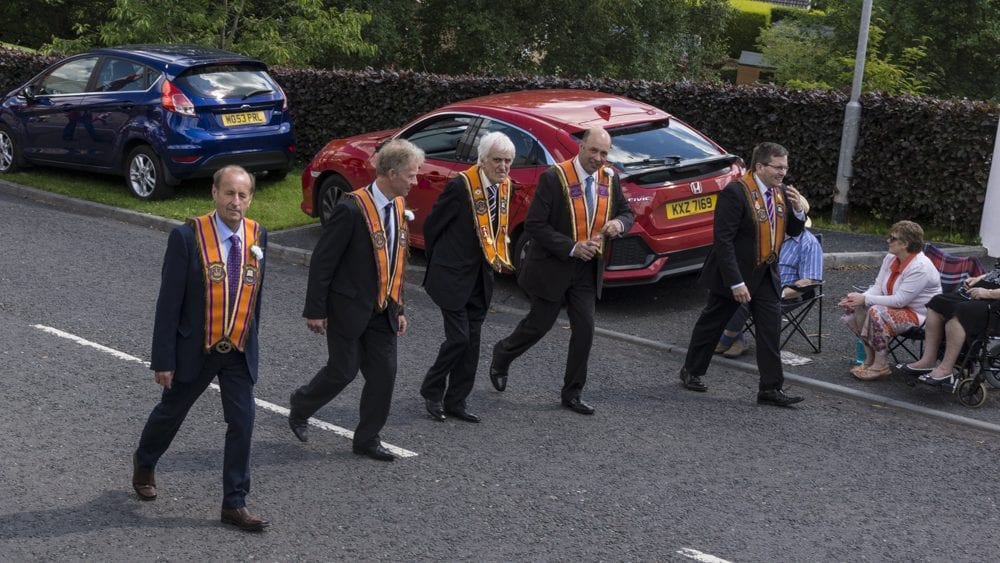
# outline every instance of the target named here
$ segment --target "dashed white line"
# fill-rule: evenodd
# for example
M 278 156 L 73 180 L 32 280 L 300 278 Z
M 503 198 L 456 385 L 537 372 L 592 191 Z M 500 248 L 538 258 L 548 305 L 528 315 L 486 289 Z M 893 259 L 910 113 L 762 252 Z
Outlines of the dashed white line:
M 691 559 L 705 563 L 731 563 L 724 559 L 689 548 L 682 548 L 675 553 Z
M 121 351 L 90 341 L 76 335 L 45 325 L 36 324 L 31 326 L 42 331 L 74 342 L 80 345 L 90 347 L 111 355 L 119 359 L 140 364 L 149 367 L 149 362 Z M 339 436 L 349 439 L 353 439 L 354 433 L 352 431 L 315 418 L 310 418 L 307 423 L 319 429 L 330 431 Z M 261 408 L 276 413 L 286 418 L 289 414 L 289 410 L 279 405 L 255 398 L 255 403 Z M 405 458 L 420 455 L 415 452 L 383 442 L 383 446 L 397 456 Z M 215 382 L 209 385 L 218 392 L 219 388 Z

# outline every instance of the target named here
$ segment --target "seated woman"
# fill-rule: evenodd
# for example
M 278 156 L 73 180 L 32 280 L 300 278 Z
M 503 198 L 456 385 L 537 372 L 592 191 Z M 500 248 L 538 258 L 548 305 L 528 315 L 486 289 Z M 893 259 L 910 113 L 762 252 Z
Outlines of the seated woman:
M 955 365 L 964 344 L 980 337 L 987 327 L 989 305 L 1000 298 L 1000 261 L 994 270 L 984 275 L 967 279 L 962 290 L 936 296 L 926 305 L 928 310 L 925 326 L 925 347 L 920 360 L 909 364 L 897 364 L 896 370 L 909 376 L 919 376 L 920 381 L 932 385 L 953 383 Z M 945 340 L 945 351 L 939 364 L 935 365 L 943 333 Z
M 887 243 L 889 252 L 883 261 L 874 285 L 863 293 L 853 292 L 847 294 L 838 304 L 846 313 L 842 319 L 848 327 L 864 343 L 865 357 L 863 364 L 852 368 L 851 372 L 857 379 L 870 381 L 888 378 L 892 371 L 887 362 L 889 340 L 896 335 L 921 325 L 926 315 L 926 305 L 933 296 L 941 293 L 940 274 L 923 252 L 923 229 L 913 221 L 899 221 L 892 226 Z

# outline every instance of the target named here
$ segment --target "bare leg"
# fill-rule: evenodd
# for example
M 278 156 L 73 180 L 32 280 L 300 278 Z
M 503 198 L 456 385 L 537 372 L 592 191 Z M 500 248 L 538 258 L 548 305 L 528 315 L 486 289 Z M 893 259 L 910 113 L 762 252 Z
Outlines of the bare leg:
M 938 379 L 952 374 L 955 368 L 955 364 L 960 353 L 966 338 L 966 333 L 963 326 L 956 318 L 952 318 L 945 326 L 946 348 L 941 363 L 929 375 Z
M 944 317 L 935 311 L 928 309 L 925 324 L 925 335 L 924 350 L 920 359 L 907 365 L 912 368 L 920 369 L 933 368 L 935 365 L 937 356 L 944 330 Z M 950 343 L 948 348 L 950 351 Z

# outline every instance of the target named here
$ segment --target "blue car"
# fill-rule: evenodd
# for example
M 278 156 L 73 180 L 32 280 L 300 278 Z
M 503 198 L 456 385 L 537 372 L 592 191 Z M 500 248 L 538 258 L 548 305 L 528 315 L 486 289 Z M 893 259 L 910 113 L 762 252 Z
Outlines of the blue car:
M 190 45 L 134 45 L 89 51 L 60 61 L 4 97 L 0 113 L 0 174 L 28 165 L 44 165 L 123 175 L 132 194 L 142 199 L 159 199 L 173 196 L 174 186 L 184 179 L 209 176 L 225 165 L 238 164 L 253 172 L 266 172 L 269 178 L 283 177 L 293 165 L 295 146 L 287 99 L 263 62 L 230 52 Z

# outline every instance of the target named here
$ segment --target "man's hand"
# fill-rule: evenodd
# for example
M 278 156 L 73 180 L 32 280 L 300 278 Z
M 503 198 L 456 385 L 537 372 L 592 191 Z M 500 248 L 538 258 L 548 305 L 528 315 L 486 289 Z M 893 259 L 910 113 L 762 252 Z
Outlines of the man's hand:
M 398 315 L 398 322 L 399 328 L 396 336 L 402 336 L 406 333 L 408 326 L 408 322 L 405 316 L 401 314 L 402 315 Z
M 306 319 L 306 324 L 308 329 L 313 332 L 321 335 L 325 334 L 327 326 L 327 318 L 321 319 Z
M 623 230 L 621 221 L 617 219 L 612 220 L 607 222 L 602 229 L 601 234 L 609 238 L 615 238 L 623 234 Z
M 794 210 L 798 212 L 803 212 L 800 198 L 800 194 L 794 186 L 790 185 L 786 185 L 785 188 L 786 197 L 788 201 L 792 206 Z
M 170 389 L 172 384 L 172 379 L 175 371 L 154 371 L 154 381 L 166 389 Z
M 596 255 L 600 248 L 600 243 L 594 240 L 585 241 L 576 243 L 572 251 L 571 255 L 584 261 L 589 261 Z
M 745 284 L 738 287 L 733 289 L 732 288 L 733 296 L 734 300 L 742 304 L 749 303 L 751 300 L 751 295 Z

